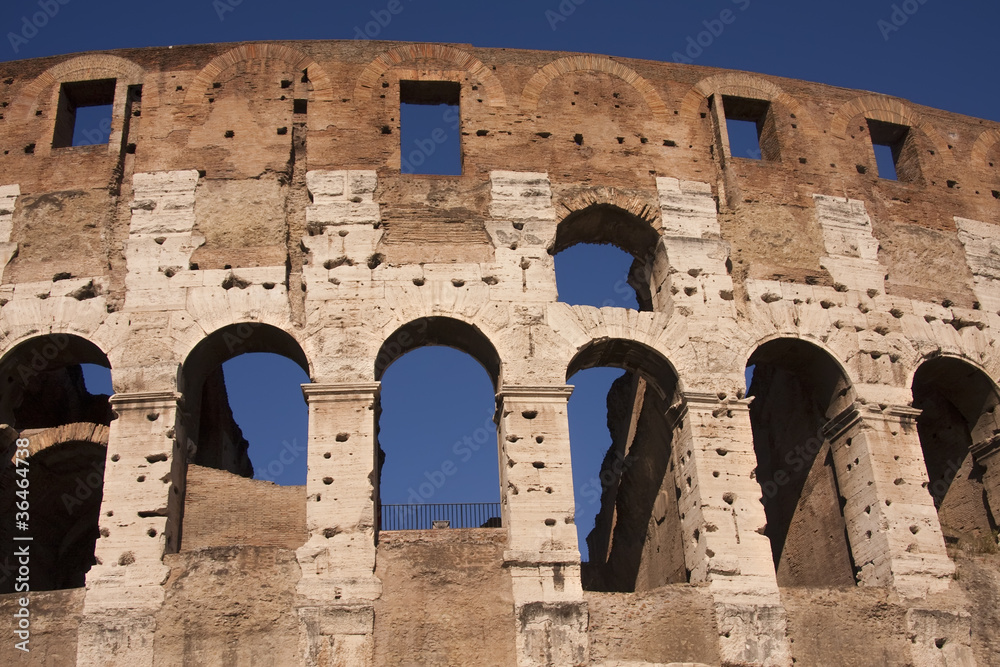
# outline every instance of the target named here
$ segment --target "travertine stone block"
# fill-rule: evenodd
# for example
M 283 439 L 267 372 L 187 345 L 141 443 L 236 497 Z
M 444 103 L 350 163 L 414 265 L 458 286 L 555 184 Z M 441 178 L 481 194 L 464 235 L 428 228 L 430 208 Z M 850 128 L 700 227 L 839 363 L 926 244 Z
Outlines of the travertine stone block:
M 871 289 L 884 292 L 885 269 L 878 261 L 879 242 L 874 238 L 870 219 L 863 201 L 819 195 L 813 195 L 817 216 L 823 232 L 823 238 L 827 256 L 822 258 L 822 266 L 828 270 L 836 282 L 849 288 L 860 291 Z

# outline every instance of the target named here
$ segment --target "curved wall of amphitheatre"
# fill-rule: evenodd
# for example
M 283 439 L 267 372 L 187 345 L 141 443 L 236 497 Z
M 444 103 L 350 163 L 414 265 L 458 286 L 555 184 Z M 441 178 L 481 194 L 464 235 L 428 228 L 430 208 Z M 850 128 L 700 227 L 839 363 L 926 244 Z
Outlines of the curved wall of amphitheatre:
M 0 421 L 5 442 L 28 440 L 37 574 L 47 591 L 32 594 L 32 648 L 54 664 L 237 664 L 267 654 L 279 665 L 452 664 L 553 665 L 686 662 L 733 665 L 853 664 L 982 665 L 1000 662 L 996 543 L 1000 493 L 997 332 L 1000 328 L 1000 125 L 866 92 L 741 72 L 601 56 L 425 44 L 302 41 L 120 50 L 5 63 L 0 70 Z M 398 355 L 427 344 L 452 345 L 478 358 L 496 385 L 503 528 L 410 533 L 378 531 L 377 415 L 380 374 Z M 240 435 L 220 402 L 220 363 L 240 353 L 283 353 L 309 373 L 308 475 L 305 489 L 276 491 L 247 480 Z M 588 564 L 579 563 L 566 406 L 574 371 L 611 365 L 629 371 L 608 396 L 613 435 Z M 553 254 L 581 242 L 615 244 L 636 258 L 630 276 L 642 310 L 567 305 L 558 301 Z M 418 147 L 400 147 L 400 101 L 458 91 L 462 175 L 403 175 L 400 163 L 423 161 Z M 3 614 L 13 619 L 16 469 L 3 472 Z M 112 104 L 108 144 L 71 146 L 75 107 Z M 757 123 L 761 160 L 733 153 L 727 128 L 734 119 Z M 83 389 L 79 363 L 110 366 L 115 393 L 107 402 Z M 898 180 L 879 179 L 873 143 L 892 147 Z M 21 654 L 6 639 L 0 652 L 10 664 Z

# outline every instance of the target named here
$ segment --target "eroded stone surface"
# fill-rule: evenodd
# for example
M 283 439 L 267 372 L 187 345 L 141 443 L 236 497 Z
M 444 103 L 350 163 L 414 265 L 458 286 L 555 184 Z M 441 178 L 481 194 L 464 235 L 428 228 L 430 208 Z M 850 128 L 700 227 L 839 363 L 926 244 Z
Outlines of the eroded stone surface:
M 12 149 L 0 178 L 0 380 L 1 443 L 25 437 L 38 464 L 57 453 L 70 478 L 88 483 L 76 445 L 107 453 L 102 475 L 87 498 L 101 514 L 67 530 L 99 531 L 85 590 L 39 596 L 38 651 L 53 663 L 142 665 L 234 661 L 263 653 L 284 664 L 666 665 L 911 664 L 988 664 L 997 656 L 988 629 L 989 597 L 961 582 L 965 570 L 992 591 L 1000 474 L 997 416 L 998 241 L 991 124 L 866 93 L 750 74 L 591 56 L 390 43 L 280 42 L 136 50 L 6 63 L 4 139 Z M 496 387 L 503 530 L 453 540 L 446 530 L 412 543 L 379 532 L 377 420 L 381 374 L 398 356 L 426 344 L 452 345 L 478 358 Z M 309 373 L 308 477 L 303 492 L 276 492 L 232 476 L 250 473 L 212 371 L 233 355 L 262 351 L 283 353 Z M 567 408 L 572 373 L 600 365 L 625 369 L 610 418 L 614 443 L 599 477 L 600 517 L 591 539 L 591 567 L 580 564 Z M 462 176 L 399 174 L 399 81 L 461 82 Z M 628 276 L 641 310 L 560 303 L 553 254 L 580 242 L 612 243 L 635 257 Z M 53 147 L 60 82 L 117 79 L 108 147 Z M 984 562 L 957 568 L 936 510 L 945 473 L 966 476 L 961 525 L 973 525 Z M 872 116 L 911 126 L 896 183 L 876 178 L 870 145 L 848 129 Z M 742 99 L 761 109 L 761 161 L 731 155 L 724 118 Z M 253 498 L 300 504 L 249 519 L 244 513 L 213 535 L 206 497 L 225 507 L 244 487 Z M 71 390 L 80 363 L 110 364 L 116 394 L 109 402 Z M 184 548 L 184 510 L 189 461 L 228 470 L 191 476 L 191 540 Z M 938 402 L 922 415 L 911 387 L 918 385 Z M 924 363 L 941 357 L 962 364 L 956 373 Z M 960 465 L 926 450 L 961 448 Z M 209 456 L 204 450 L 227 433 L 231 443 Z M 13 502 L 13 468 L 0 489 Z M 747 396 L 747 363 L 760 367 Z M 491 589 L 479 607 L 476 586 Z

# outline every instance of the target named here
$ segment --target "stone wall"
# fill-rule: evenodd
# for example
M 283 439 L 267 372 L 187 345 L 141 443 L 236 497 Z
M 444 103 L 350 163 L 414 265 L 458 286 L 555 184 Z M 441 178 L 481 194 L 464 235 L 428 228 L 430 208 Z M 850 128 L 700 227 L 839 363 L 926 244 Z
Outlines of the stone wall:
M 914 665 L 989 664 L 997 656 L 986 626 L 1000 503 L 997 215 L 1000 211 L 1000 126 L 882 95 L 715 68 L 576 54 L 483 49 L 465 45 L 301 41 L 135 49 L 4 63 L 0 86 L 0 409 L 13 458 L 29 455 L 73 464 L 98 518 L 74 524 L 72 535 L 96 541 L 75 633 L 77 664 L 119 665 L 241 661 L 249 650 L 283 664 L 364 665 L 403 660 L 408 646 L 422 646 L 417 662 L 473 662 L 488 643 L 495 664 L 560 665 L 695 660 L 724 665 L 860 662 L 891 655 Z M 448 531 L 415 542 L 380 533 L 377 426 L 381 373 L 408 349 L 431 344 L 455 346 L 483 363 L 496 389 L 503 530 L 480 539 Z M 203 462 L 246 476 L 243 446 L 223 408 L 216 368 L 245 351 L 282 353 L 309 374 L 308 474 L 304 492 L 274 489 L 193 467 Z M 627 370 L 630 386 L 617 388 L 601 514 L 593 537 L 605 560 L 581 576 L 567 411 L 573 373 L 601 365 Z M 418 91 L 445 82 L 458 87 L 462 175 L 401 174 L 422 144 L 400 146 L 401 83 Z M 577 243 L 612 243 L 634 256 L 630 276 L 641 310 L 560 303 L 552 255 Z M 113 108 L 108 144 L 64 147 L 68 99 L 88 85 Z M 97 401 L 33 406 L 83 362 L 111 366 L 115 396 Z M 726 117 L 758 120 L 762 160 L 732 154 Z M 42 596 L 36 608 L 39 646 L 56 661 L 73 659 L 49 638 L 69 629 Z M 899 180 L 879 179 L 871 143 L 899 135 Z M 70 441 L 106 454 L 100 480 L 58 455 Z M 435 614 L 414 615 L 410 599 L 456 615 L 453 642 Z M 213 520 L 209 504 L 241 522 L 232 533 Z M 475 610 L 475 582 L 491 587 L 487 607 Z M 4 503 L 12 502 L 16 468 L 7 468 Z M 683 636 L 657 634 L 665 623 L 684 628 Z M 257 516 L 247 509 L 291 495 Z M 249 535 L 276 546 L 238 546 Z M 761 369 L 748 393 L 747 364 Z M 983 560 L 955 569 L 970 552 Z M 443 563 L 470 565 L 447 575 Z M 833 602 L 856 611 L 843 619 Z M 615 472 L 616 453 L 631 465 Z

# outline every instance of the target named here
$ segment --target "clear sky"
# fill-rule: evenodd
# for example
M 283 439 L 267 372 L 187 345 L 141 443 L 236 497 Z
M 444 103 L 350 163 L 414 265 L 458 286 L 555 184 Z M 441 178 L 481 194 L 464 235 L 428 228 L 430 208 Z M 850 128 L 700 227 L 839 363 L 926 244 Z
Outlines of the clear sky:
M 262 0 L 183 0 L 149 3 L 85 0 L 5 0 L 0 8 L 0 73 L 3 61 L 93 50 L 247 40 L 368 38 L 472 44 L 476 46 L 575 51 L 739 69 L 897 95 L 921 104 L 1000 121 L 1000 98 L 996 75 L 996 26 L 1000 24 L 1000 2 L 981 0 L 951 3 L 938 0 L 806 2 L 749 0 L 638 2 L 623 0 L 512 0 L 486 3 L 418 0 L 377 0 L 273 3 Z M 480 449 L 467 461 L 460 461 L 453 444 L 483 428 L 492 410 L 492 387 L 482 367 L 452 350 L 424 349 L 405 355 L 384 375 L 382 441 L 387 453 L 383 491 L 386 501 L 402 502 L 448 460 L 461 464 L 427 502 L 494 501 L 499 498 L 495 449 Z M 302 483 L 305 462 L 268 474 L 281 443 L 305 441 L 304 407 L 298 385 L 308 380 L 293 363 L 249 355 L 228 363 L 224 369 L 237 417 L 250 439 L 258 475 L 284 483 Z M 634 307 L 634 296 L 619 288 L 630 261 L 612 249 L 594 257 L 592 249 L 576 247 L 557 257 L 562 301 Z M 594 369 L 571 379 L 578 388 L 569 406 L 577 487 L 596 477 L 606 439 L 604 395 L 617 372 Z M 581 538 L 588 532 L 597 506 L 579 506 Z M 595 285 L 570 293 L 570 283 L 587 279 Z

